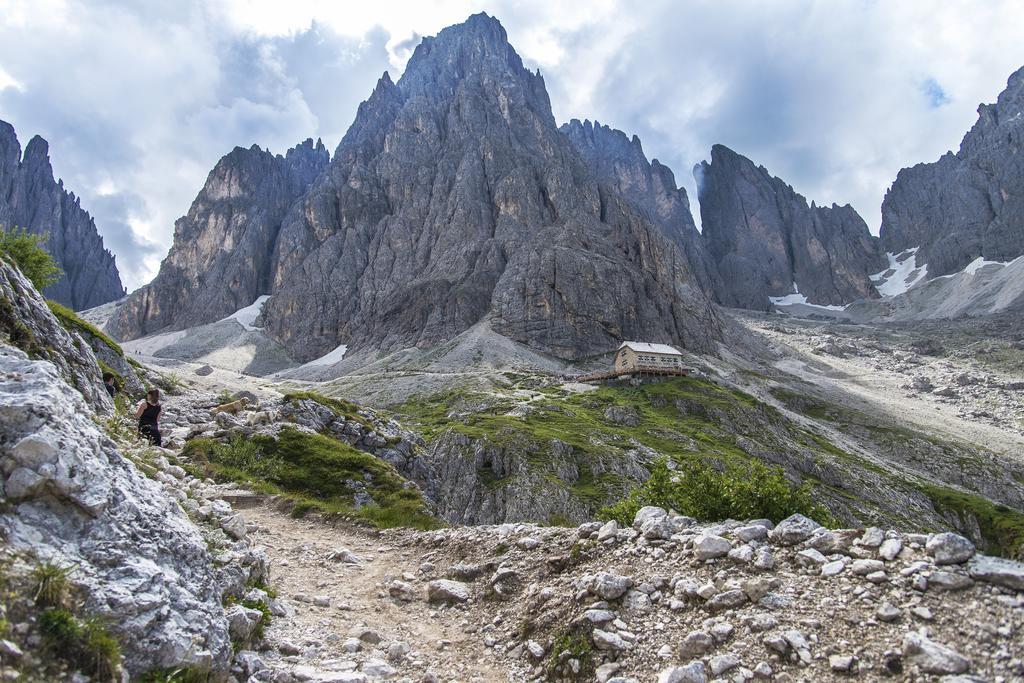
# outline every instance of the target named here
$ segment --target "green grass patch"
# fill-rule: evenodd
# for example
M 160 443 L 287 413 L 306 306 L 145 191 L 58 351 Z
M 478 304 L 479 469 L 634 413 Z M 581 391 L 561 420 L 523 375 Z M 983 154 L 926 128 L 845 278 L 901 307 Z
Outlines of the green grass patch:
M 98 681 L 117 681 L 120 668 L 120 647 L 117 640 L 108 630 L 105 624 L 97 619 L 80 620 L 65 608 L 51 608 L 44 611 L 39 618 L 39 627 L 47 648 L 52 656 L 65 660 L 74 668 L 94 677 Z
M 202 475 L 263 486 L 262 490 L 282 493 L 296 500 L 296 508 L 349 515 L 366 521 L 380 528 L 407 526 L 418 528 L 437 528 L 441 524 L 429 512 L 418 490 L 405 487 L 405 481 L 391 465 L 344 443 L 322 435 L 310 434 L 291 428 L 284 428 L 277 439 L 266 436 L 247 438 L 238 437 L 227 443 L 206 439 L 193 439 L 186 444 L 183 455 L 204 470 Z M 355 508 L 352 497 L 361 489 L 370 495 L 375 503 Z
M 597 654 L 587 634 L 581 630 L 568 630 L 555 637 L 548 656 L 544 662 L 544 670 L 551 679 L 558 679 L 565 675 L 572 675 L 577 680 L 592 680 L 596 669 Z M 580 666 L 578 673 L 573 674 L 566 664 L 571 658 L 578 661 Z
M 408 401 L 394 410 L 408 424 L 430 442 L 451 431 L 522 452 L 532 470 L 549 466 L 556 445 L 561 457 L 573 459 L 578 477 L 564 482 L 553 473 L 545 478 L 553 484 L 564 486 L 573 496 L 595 510 L 625 495 L 634 483 L 619 475 L 607 473 L 615 467 L 592 467 L 596 463 L 629 457 L 638 447 L 682 463 L 713 459 L 732 467 L 745 467 L 757 458 L 738 444 L 738 437 L 743 436 L 754 446 L 751 451 L 793 452 L 806 450 L 832 456 L 843 451 L 823 438 L 797 426 L 773 408 L 747 394 L 688 376 L 639 386 L 607 386 L 582 394 L 556 390 L 531 402 L 525 411 L 508 414 L 519 404 L 510 397 L 462 392 L 448 392 Z M 634 425 L 617 423 L 605 415 L 610 408 L 624 409 L 638 419 Z M 501 487 L 510 481 L 483 470 L 478 472 L 487 488 Z
M 989 554 L 1020 560 L 1024 560 L 1024 514 L 1007 506 L 995 503 L 978 495 L 929 484 L 919 485 L 920 490 L 927 495 L 936 509 L 941 513 L 956 515 L 966 526 L 970 524 L 973 517 L 977 522 L 986 545 L 984 551 Z
M 95 337 L 120 356 L 124 356 L 123 351 L 119 345 L 92 324 L 79 317 L 74 311 L 52 300 L 47 300 L 47 304 L 51 311 L 66 329 L 81 333 L 88 341 L 89 336 Z

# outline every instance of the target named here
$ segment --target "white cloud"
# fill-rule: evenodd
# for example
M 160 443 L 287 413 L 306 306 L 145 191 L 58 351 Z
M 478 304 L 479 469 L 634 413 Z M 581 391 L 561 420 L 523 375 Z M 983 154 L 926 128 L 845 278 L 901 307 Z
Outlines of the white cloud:
M 750 3 L 733 0 L 652 1 L 604 0 L 586 5 L 529 0 L 343 3 L 323 0 L 134 3 L 111 0 L 0 0 L 0 118 L 13 122 L 24 143 L 35 132 L 49 139 L 54 168 L 94 215 L 131 288 L 149 280 L 170 244 L 174 220 L 185 212 L 216 160 L 236 145 L 258 144 L 279 153 L 308 136 L 320 137 L 333 149 L 384 68 L 397 78 L 419 39 L 481 10 L 498 17 L 528 66 L 542 68 L 557 120 L 589 117 L 639 135 L 649 156 L 662 159 L 693 195 L 691 169 L 719 141 L 752 158 L 818 203 L 851 202 L 876 231 L 882 195 L 900 167 L 934 159 L 957 144 L 974 119 L 976 104 L 994 100 L 1010 72 L 1024 63 L 1024 44 L 1018 38 L 1024 12 L 1017 2 L 876 3 L 859 1 Z M 948 101 L 936 107 L 937 87 Z

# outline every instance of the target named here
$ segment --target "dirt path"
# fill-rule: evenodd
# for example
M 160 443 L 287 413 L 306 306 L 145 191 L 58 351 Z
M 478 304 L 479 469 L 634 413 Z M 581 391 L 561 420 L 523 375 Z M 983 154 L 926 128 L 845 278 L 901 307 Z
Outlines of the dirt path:
M 271 561 L 273 585 L 293 615 L 275 618 L 266 635 L 283 652 L 295 652 L 284 642 L 296 647 L 300 654 L 283 656 L 280 665 L 294 665 L 293 675 L 327 681 L 363 680 L 339 675 L 387 663 L 399 680 L 429 680 L 428 671 L 444 681 L 475 683 L 511 680 L 496 653 L 486 647 L 476 625 L 482 616 L 472 605 L 452 608 L 429 605 L 423 596 L 428 579 L 440 578 L 448 563 L 430 564 L 435 553 L 404 542 L 415 532 L 395 531 L 384 534 L 348 525 L 295 519 L 269 505 L 243 510 L 246 520 L 257 527 L 251 539 L 265 548 Z M 388 584 L 395 579 L 407 581 L 416 590 L 416 600 L 401 602 L 388 595 Z M 345 549 L 360 559 L 358 565 L 332 558 Z M 361 631 L 363 635 L 358 651 L 352 652 Z

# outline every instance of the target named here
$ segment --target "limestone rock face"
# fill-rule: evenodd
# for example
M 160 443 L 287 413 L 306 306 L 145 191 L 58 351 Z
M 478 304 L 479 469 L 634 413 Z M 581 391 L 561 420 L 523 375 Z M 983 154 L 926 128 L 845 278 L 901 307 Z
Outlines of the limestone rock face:
M 481 439 L 475 439 L 451 430 L 432 442 L 424 456 L 430 476 L 416 478 L 427 496 L 435 503 L 437 516 L 453 524 L 488 524 L 534 520 L 560 519 L 581 522 L 591 519 L 600 507 L 614 502 L 627 493 L 631 486 L 649 476 L 642 457 L 606 457 L 589 459 L 587 463 L 593 476 L 609 475 L 623 481 L 620 489 L 609 493 L 600 501 L 586 501 L 572 494 L 570 487 L 582 477 L 573 446 L 556 439 L 543 445 L 548 459 L 544 466 L 538 467 L 530 463 L 530 448 L 538 446 L 524 440 L 496 445 Z
M 53 363 L 30 360 L 19 350 L 0 343 L 0 469 L 3 481 L 0 503 L 0 536 L 15 550 L 30 551 L 61 566 L 75 565 L 71 580 L 84 589 L 86 611 L 106 617 L 121 643 L 130 674 L 155 668 L 193 664 L 224 673 L 231 659 L 231 643 L 221 604 L 222 584 L 201 534 L 155 480 L 147 479 L 116 450 L 115 444 L 99 431 L 83 398 L 62 379 Z
M 102 376 L 93 350 L 80 335 L 69 333 L 52 314 L 43 298 L 17 269 L 0 260 L 0 332 L 13 344 L 34 358 L 48 360 L 55 365 L 66 382 L 80 393 L 90 407 L 98 412 L 111 412 L 114 406 L 102 384 Z
M 251 304 L 261 295 L 269 292 L 271 261 L 283 217 L 288 209 L 328 164 L 329 154 L 320 142 L 308 139 L 282 156 L 273 154 L 256 146 L 246 149 L 237 147 L 217 163 L 187 214 L 176 222 L 173 246 L 153 282 L 134 292 L 108 323 L 108 329 L 120 339 L 133 339 L 162 329 L 175 330 L 217 321 Z
M 557 130 L 542 77 L 525 69 L 498 21 L 480 13 L 421 42 L 397 85 L 385 73 L 339 146 L 331 165 L 287 216 L 277 242 L 272 270 L 273 295 L 262 315 L 267 329 L 300 359 L 317 357 L 345 342 L 351 354 L 441 343 L 488 317 L 495 332 L 566 359 L 611 350 L 625 337 L 677 343 L 694 350 L 710 350 L 721 324 L 681 250 L 619 194 L 602 190 L 568 139 Z
M 981 104 L 977 122 L 965 136 L 956 154 L 949 152 L 936 161 L 902 169 L 883 200 L 880 236 L 884 251 L 896 253 L 918 246 L 917 266 L 928 265 L 928 278 L 958 272 L 979 256 L 989 261 L 1006 262 L 1024 254 L 1024 192 L 1024 115 L 1024 71 L 1023 67 L 1010 76 L 1007 86 L 994 104 Z
M 92 217 L 81 207 L 79 198 L 64 189 L 63 182 L 54 179 L 46 140 L 38 136 L 31 138 L 23 153 L 14 129 L 9 123 L 0 120 L 0 225 L 5 228 L 20 227 L 37 234 L 48 233 L 48 238 L 43 246 L 55 259 L 64 272 L 60 280 L 45 290 L 45 296 L 76 310 L 93 307 L 122 297 L 125 293 L 113 255 L 105 248 Z
M 600 183 L 623 197 L 647 219 L 660 228 L 684 253 L 691 269 L 704 291 L 713 297 L 721 286 L 720 278 L 694 222 L 687 194 L 684 188 L 676 186 L 673 172 L 656 159 L 648 162 L 638 136 L 629 138 L 621 131 L 587 120 L 572 119 L 569 123 L 561 125 L 560 131 L 567 136 Z
M 744 157 L 721 145 L 712 147 L 711 162 L 703 162 L 695 168 L 704 236 L 708 251 L 717 265 L 722 284 L 718 300 L 726 306 L 764 310 L 769 307 L 769 297 L 782 297 L 799 291 L 811 304 L 838 305 L 859 299 L 879 297 L 869 277 L 884 268 L 886 262 L 865 223 L 851 206 L 817 207 L 795 192 L 792 187 Z

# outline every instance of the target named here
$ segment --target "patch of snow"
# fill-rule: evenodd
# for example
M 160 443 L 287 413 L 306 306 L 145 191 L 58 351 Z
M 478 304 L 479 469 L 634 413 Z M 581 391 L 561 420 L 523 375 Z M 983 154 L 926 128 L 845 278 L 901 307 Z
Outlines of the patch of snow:
M 652 353 L 676 355 L 682 355 L 677 349 L 669 345 L 664 344 L 627 341 L 621 344 L 619 349 L 627 347 L 638 353 Z
M 1001 267 L 1005 267 L 1017 260 L 1006 262 L 987 261 L 982 257 L 978 257 L 970 263 L 961 271 L 947 275 L 939 276 L 932 278 L 936 280 L 951 278 L 960 275 L 968 275 L 973 277 L 978 270 L 984 267 L 992 265 L 996 265 Z
M 902 294 L 923 280 L 927 274 L 927 264 L 920 267 L 916 267 L 916 254 L 920 247 L 914 247 L 898 254 L 886 253 L 889 263 L 889 268 L 870 276 L 878 292 L 884 297 L 891 297 Z
M 341 361 L 347 351 L 347 345 L 343 344 L 323 356 L 306 363 L 300 367 L 308 367 L 331 366 Z
M 241 324 L 245 329 L 251 331 L 259 329 L 254 326 L 255 321 L 262 311 L 263 306 L 270 297 L 270 295 L 260 295 L 252 304 L 241 309 L 221 320 L 220 322 L 231 320 L 235 320 Z
M 967 274 L 973 275 L 976 271 L 985 266 L 994 265 L 1004 266 L 1009 265 L 1010 262 L 1003 262 L 987 261 L 982 257 L 978 257 L 964 268 L 963 272 Z
M 781 297 L 769 297 L 770 301 L 776 306 L 780 306 L 803 305 L 820 309 L 838 311 L 845 310 L 846 306 L 828 305 L 822 305 L 809 303 L 806 297 L 800 293 L 797 283 L 794 282 L 794 292 L 788 295 Z

